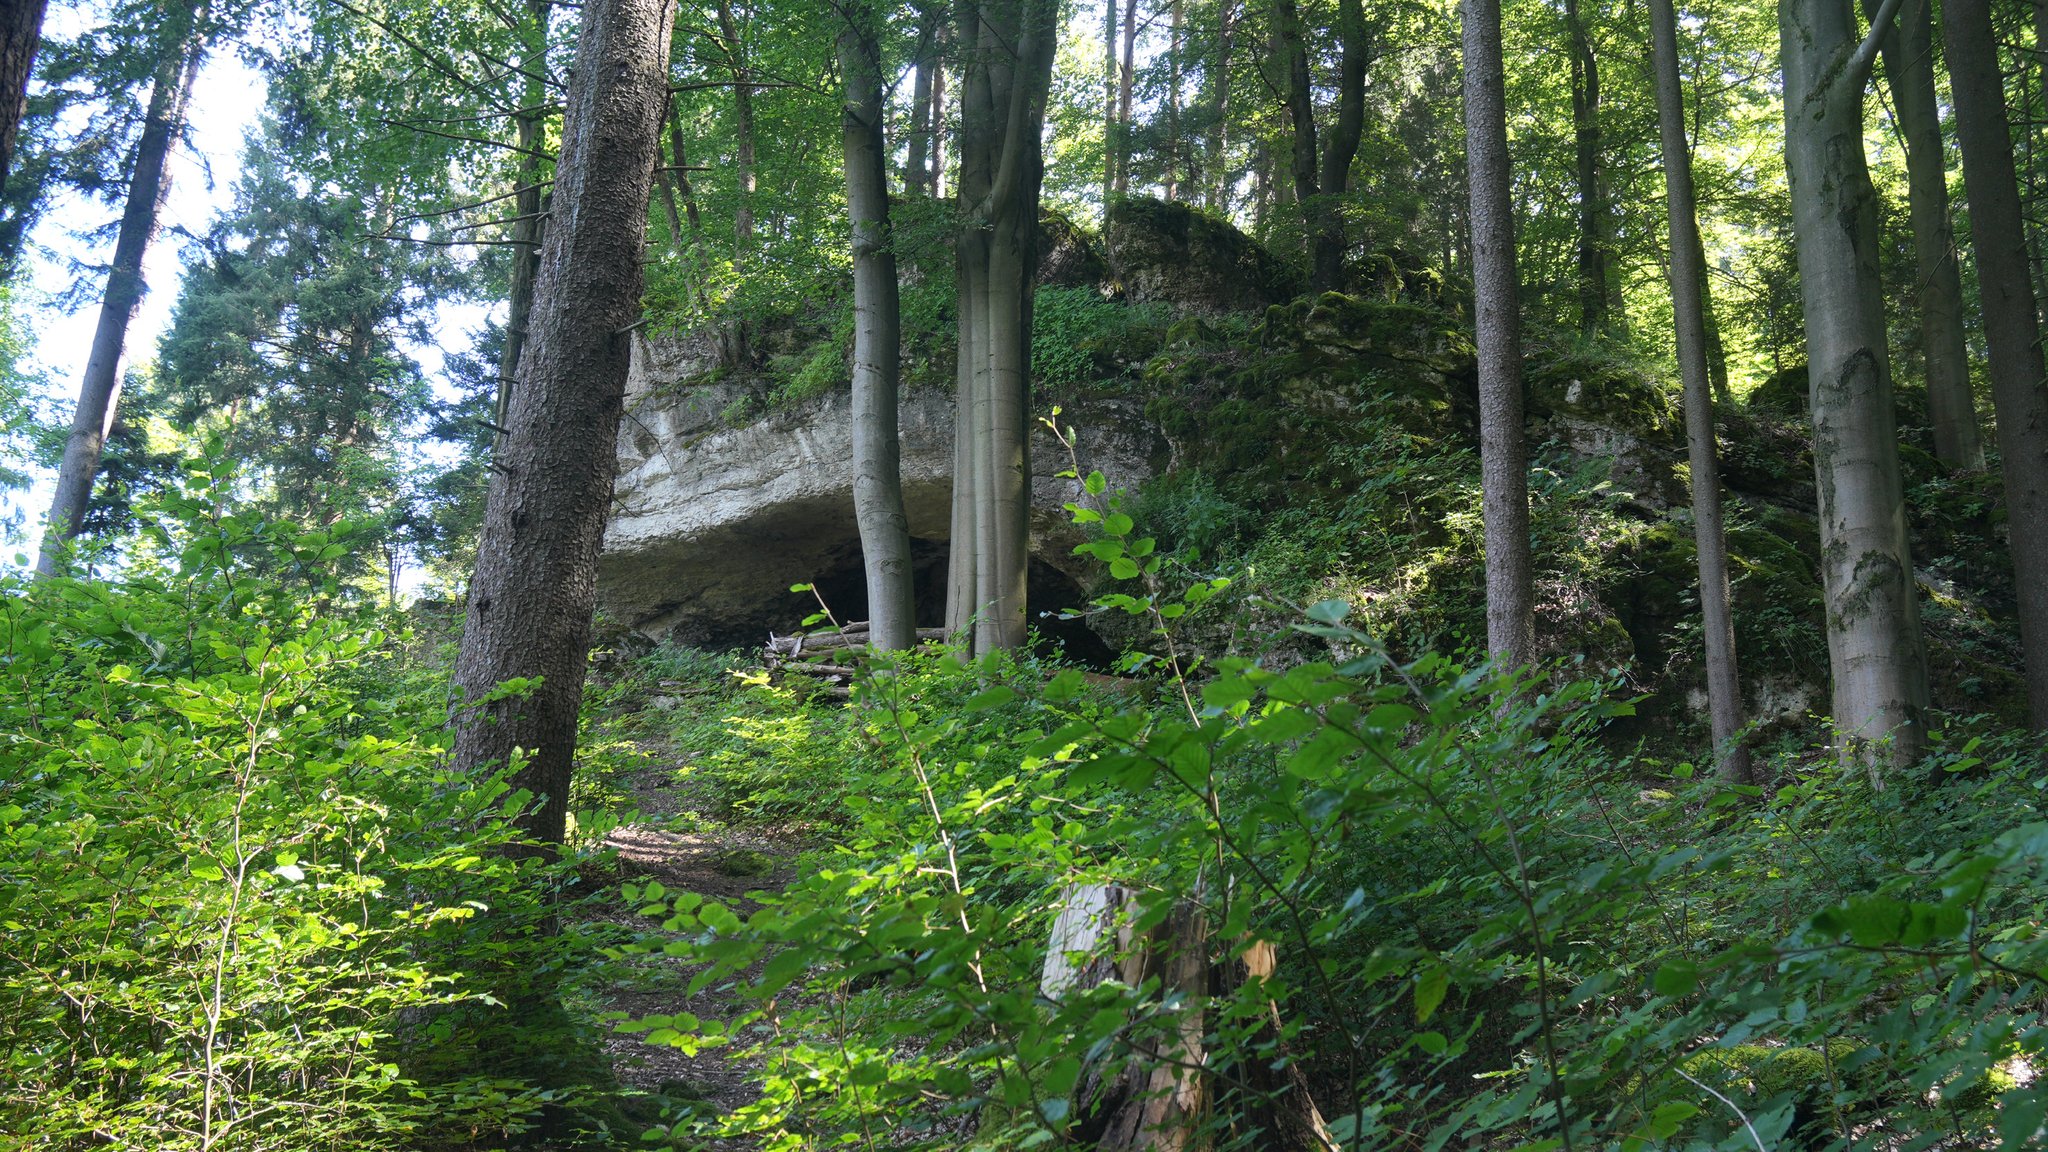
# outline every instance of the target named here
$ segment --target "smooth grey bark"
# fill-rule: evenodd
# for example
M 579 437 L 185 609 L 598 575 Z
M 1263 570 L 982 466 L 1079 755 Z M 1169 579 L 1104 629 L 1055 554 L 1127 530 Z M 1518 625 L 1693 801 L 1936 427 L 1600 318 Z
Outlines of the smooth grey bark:
M 1039 199 L 1043 162 L 1040 143 L 1055 44 L 1057 5 L 1050 0 L 963 0 L 958 9 L 960 44 L 963 50 L 957 198 L 960 227 L 955 243 L 959 325 L 959 398 L 956 411 L 955 494 L 947 620 L 953 632 L 971 620 L 971 649 L 976 652 L 1020 646 L 1025 637 L 1025 593 L 1028 568 L 1028 431 L 1029 343 Z
M 1707 328 L 1702 290 L 1705 279 L 1682 91 L 1673 0 L 1649 0 L 1661 149 L 1666 185 L 1671 254 L 1669 282 L 1673 298 L 1676 342 L 1683 389 L 1711 727 L 1719 776 L 1733 783 L 1748 783 L 1751 775 L 1750 758 L 1740 739 L 1744 722 L 1733 621 L 1708 358 Z
M 554 197 L 560 222 L 547 230 L 536 287 L 531 334 L 509 414 L 509 435 L 492 477 L 454 678 L 464 701 L 455 713 L 454 763 L 464 773 L 496 771 L 524 753 L 511 782 L 536 796 L 520 825 L 543 854 L 562 843 L 595 594 L 595 570 L 613 489 L 617 434 L 644 276 L 641 252 L 666 95 L 672 7 L 668 0 L 584 0 L 582 27 L 567 97 Z M 494 689 L 510 680 L 539 678 L 529 692 L 492 699 Z
M 939 64 L 937 54 L 939 29 L 943 22 L 943 5 L 933 3 L 920 7 L 920 29 L 913 69 L 913 91 L 910 110 L 911 116 L 906 147 L 904 186 L 906 195 L 931 195 L 932 133 L 935 117 L 932 97 L 934 73 Z
M 4 188 L 26 103 L 26 93 L 39 43 L 47 0 L 12 0 L 0 9 L 0 190 Z
M 150 98 L 137 145 L 114 255 L 40 547 L 36 572 L 47 576 L 58 572 L 64 552 L 79 530 L 90 499 L 104 444 L 116 419 L 127 330 L 146 290 L 141 268 L 171 186 L 165 168 L 172 143 L 182 129 L 189 96 L 205 51 L 206 5 L 183 10 L 185 21 L 166 38 L 153 74 Z
M 1465 0 L 1463 7 L 1463 93 L 1468 158 L 1471 248 L 1478 372 L 1489 655 L 1504 668 L 1521 669 L 1534 659 L 1533 599 L 1518 284 L 1506 130 L 1499 0 Z
M 2026 257 L 2016 239 L 2022 235 L 2023 215 L 1991 19 L 1985 0 L 1945 0 L 1944 21 L 1956 121 L 1971 219 L 2005 493 L 2009 542 L 2014 564 L 2031 724 L 2037 730 L 2048 729 L 2048 393 L 2037 308 Z
M 1908 543 L 1879 269 L 1876 199 L 1863 152 L 1865 93 L 1878 48 L 1876 35 L 1859 38 L 1850 0 L 1779 0 L 1785 100 L 1787 161 L 1807 336 L 1823 582 L 1832 677 L 1834 720 L 1844 756 L 1872 768 L 1910 764 L 1924 750 L 1928 683 L 1913 567 Z M 1900 0 L 1886 0 L 1873 29 L 1888 23 Z
M 498 386 L 494 418 L 498 428 L 504 428 L 527 336 L 545 221 L 543 217 L 542 149 L 546 116 L 547 91 L 543 82 L 551 0 L 528 0 L 527 13 L 533 25 L 524 65 L 527 81 L 520 112 L 515 118 L 515 135 L 520 158 L 515 176 L 514 225 L 509 239 L 515 246 L 508 295 L 508 316 L 498 375 Z M 504 433 L 494 433 L 494 448 L 502 449 Z
M 842 131 L 852 251 L 855 325 L 852 380 L 853 496 L 869 604 L 870 642 L 879 651 L 904 651 L 916 645 L 912 559 L 901 485 L 898 403 L 901 346 L 899 292 L 888 199 L 884 121 L 887 115 L 878 39 L 881 16 L 868 4 L 846 3 L 840 9 L 844 23 L 836 46 L 843 84 Z
M 1599 125 L 1600 93 L 1598 63 L 1577 0 L 1564 0 L 1564 14 L 1568 33 L 1578 211 L 1577 268 L 1581 331 L 1590 333 L 1606 327 L 1610 318 L 1607 258 L 1607 210 L 1600 173 L 1601 130 Z
M 1946 155 L 1942 137 L 1935 75 L 1930 0 L 1905 0 L 1881 44 L 1881 59 L 1907 156 L 1910 221 L 1917 274 L 1920 328 L 1930 418 L 1937 458 L 1955 469 L 1982 469 L 1984 461 L 1965 344 L 1963 295 L 1950 220 Z M 1876 14 L 1876 0 L 1862 0 L 1867 14 Z

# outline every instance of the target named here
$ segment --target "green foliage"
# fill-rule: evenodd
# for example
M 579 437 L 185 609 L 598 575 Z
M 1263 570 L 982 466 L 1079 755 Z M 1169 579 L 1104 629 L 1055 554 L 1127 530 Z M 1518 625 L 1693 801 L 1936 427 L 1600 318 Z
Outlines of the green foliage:
M 1171 314 L 1161 307 L 1130 306 L 1104 297 L 1096 288 L 1085 286 L 1072 288 L 1048 287 L 1039 289 L 1034 300 L 1031 353 L 1034 381 L 1047 395 L 1064 396 L 1116 390 L 1118 385 L 1130 380 L 1137 365 L 1142 364 L 1159 344 Z
M 575 1096 L 564 1080 L 511 1076 L 461 1052 L 488 1051 L 510 1001 L 584 946 L 574 938 L 532 939 L 553 871 L 504 856 L 527 795 L 510 793 L 501 778 L 454 776 L 444 760 L 446 679 L 399 663 L 409 639 L 348 602 L 335 563 L 351 545 L 348 525 L 310 532 L 234 505 L 232 468 L 200 464 L 177 489 L 142 509 L 143 533 L 118 584 L 54 579 L 0 586 L 0 879 L 0 1128 L 39 1147 L 400 1148 L 519 1131 Z M 534 1069 L 574 1047 L 538 1013 L 524 1019 L 523 1051 Z

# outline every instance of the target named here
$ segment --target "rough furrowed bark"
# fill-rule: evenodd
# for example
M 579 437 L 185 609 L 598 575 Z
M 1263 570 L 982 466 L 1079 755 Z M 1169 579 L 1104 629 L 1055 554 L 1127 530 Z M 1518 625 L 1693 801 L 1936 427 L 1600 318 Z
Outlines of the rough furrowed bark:
M 37 573 L 50 576 L 59 570 L 63 554 L 80 529 L 89 502 L 104 445 L 116 419 L 127 330 L 146 290 L 141 268 L 171 186 L 165 169 L 169 151 L 184 122 L 187 102 L 205 51 L 206 4 L 185 10 L 185 23 L 166 39 L 155 72 L 106 286 L 72 424 L 63 454 L 37 563 Z
M 13 0 L 0 15 L 0 190 L 4 188 L 26 102 L 26 90 L 39 44 L 47 0 Z
M 1534 635 L 1520 324 L 1513 216 L 1510 196 L 1499 0 L 1468 0 L 1463 7 L 1464 100 L 1470 187 L 1471 251 L 1479 377 L 1484 532 L 1489 655 L 1506 668 L 1521 668 L 1533 659 Z
M 1920 329 L 1930 418 L 1937 458 L 1956 469 L 1980 469 L 1984 462 L 1965 345 L 1963 296 L 1949 216 L 1946 156 L 1942 138 L 1934 68 L 1930 0 L 1906 0 L 1880 46 L 1884 68 L 1907 153 L 1910 221 L 1917 275 Z M 1875 15 L 1878 0 L 1864 0 L 1864 10 Z
M 521 827 L 545 854 L 562 841 L 595 592 L 595 568 L 610 502 L 633 323 L 640 309 L 644 231 L 666 93 L 671 7 L 666 0 L 587 0 L 567 104 L 554 198 L 559 218 L 547 233 L 535 294 L 531 334 L 508 416 L 510 434 L 493 474 L 454 680 L 463 695 L 455 720 L 455 765 L 469 774 L 496 770 L 524 754 L 512 784 L 536 795 Z M 504 681 L 537 677 L 530 691 L 490 699 Z
M 910 543 L 901 485 L 898 401 L 901 344 L 899 294 L 888 199 L 884 121 L 886 110 L 878 39 L 879 15 L 866 4 L 848 4 L 841 9 L 844 22 L 837 48 L 845 92 L 842 114 L 844 161 L 852 237 L 855 326 L 853 378 L 853 499 L 862 552 L 874 647 L 885 651 L 908 650 L 916 641 Z
M 2048 391 L 2035 298 L 2024 253 L 2016 243 L 2024 222 L 1990 14 L 1985 0 L 1948 0 L 1943 11 L 1954 99 L 1975 248 L 2006 501 L 2008 536 L 2015 569 L 2031 726 L 2048 730 Z
M 1871 767 L 1908 764 L 1924 749 L 1928 687 L 1915 584 L 1907 539 L 1890 371 L 1880 290 L 1875 196 L 1863 153 L 1863 102 L 1876 42 L 1858 38 L 1849 0 L 1779 0 L 1789 174 L 1806 321 L 1824 589 L 1836 725 L 1844 755 Z
M 1682 380 L 1698 564 L 1711 727 L 1720 776 L 1735 783 L 1747 783 L 1751 773 L 1748 753 L 1740 744 L 1743 714 L 1732 613 L 1709 368 L 1704 293 L 1705 279 L 1680 81 L 1674 0 L 1649 0 L 1660 136 L 1667 195 L 1671 258 L 1669 276 L 1674 308 L 1675 335 Z

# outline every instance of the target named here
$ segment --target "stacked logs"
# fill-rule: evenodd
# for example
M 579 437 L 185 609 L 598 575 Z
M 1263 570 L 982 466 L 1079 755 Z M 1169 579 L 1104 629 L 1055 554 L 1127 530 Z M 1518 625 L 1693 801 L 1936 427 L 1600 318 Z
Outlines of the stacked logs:
M 869 644 L 869 623 L 861 620 L 835 629 L 812 633 L 799 632 L 780 636 L 771 630 L 763 655 L 766 668 L 772 673 L 805 677 L 815 682 L 817 695 L 841 699 L 849 698 L 859 655 Z M 919 642 L 941 642 L 947 637 L 944 628 L 924 628 L 916 630 Z

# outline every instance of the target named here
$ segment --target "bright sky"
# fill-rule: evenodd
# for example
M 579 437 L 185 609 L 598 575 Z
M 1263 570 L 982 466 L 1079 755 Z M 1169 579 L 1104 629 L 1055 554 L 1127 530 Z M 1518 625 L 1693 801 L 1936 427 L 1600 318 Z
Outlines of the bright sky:
M 187 138 L 171 155 L 170 187 L 157 238 L 146 254 L 144 272 L 149 289 L 128 332 L 126 365 L 149 360 L 169 325 L 188 246 L 176 229 L 203 235 L 219 213 L 232 207 L 246 141 L 265 103 L 268 85 L 262 73 L 245 65 L 231 47 L 213 51 L 198 76 L 189 109 Z M 82 305 L 68 314 L 50 302 L 34 308 L 25 318 L 33 343 L 32 364 L 46 379 L 37 403 L 46 420 L 68 426 L 97 320 L 104 273 L 90 268 Z M 121 208 L 70 195 L 56 201 L 30 238 L 24 295 L 48 302 L 72 287 L 71 261 L 101 266 L 111 259 L 112 236 L 95 245 L 81 236 L 117 217 Z M 0 493 L 0 522 L 21 515 L 25 536 L 0 541 L 0 565 L 31 562 L 51 496 L 54 473 L 39 472 L 32 489 Z M 490 310 L 475 306 L 447 306 L 436 316 L 433 345 L 408 347 L 432 380 L 440 376 L 442 354 L 466 349 Z M 67 5 L 61 0 L 47 13 L 46 36 L 70 36 L 97 15 L 90 0 Z

